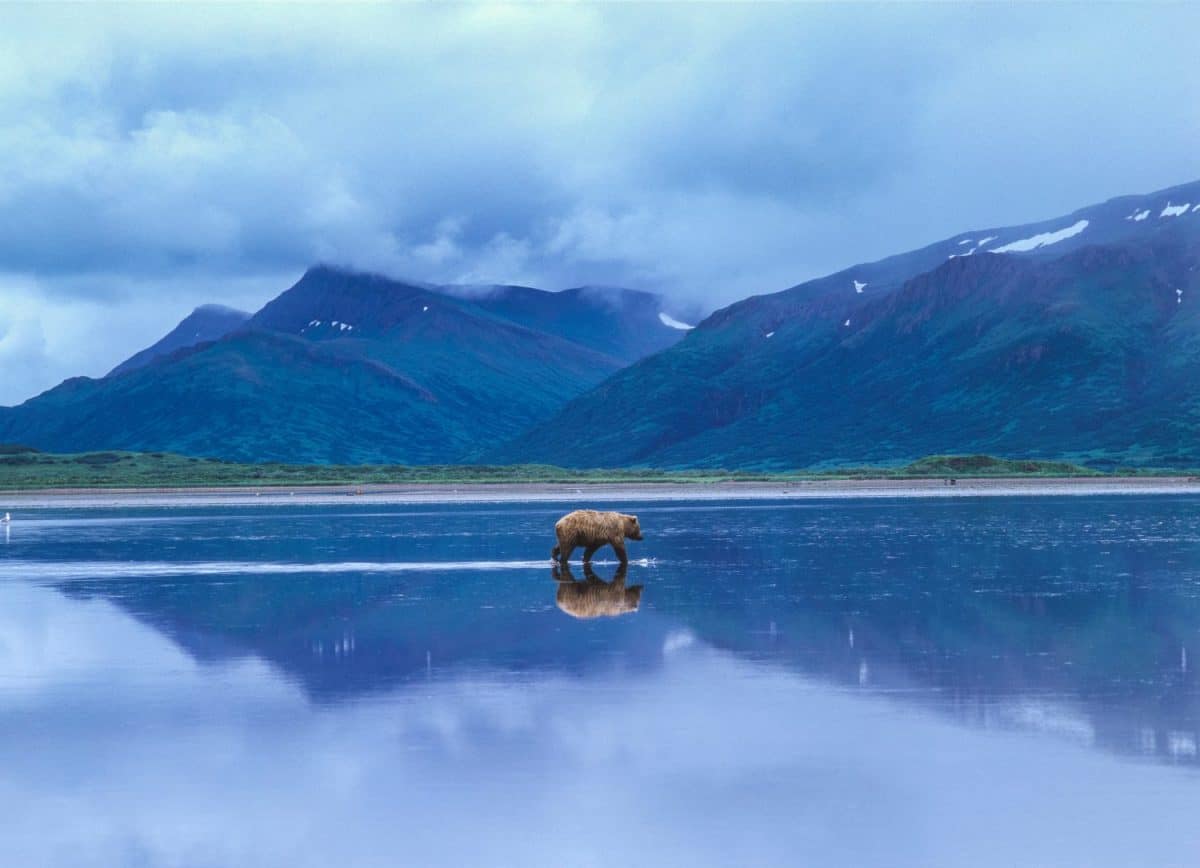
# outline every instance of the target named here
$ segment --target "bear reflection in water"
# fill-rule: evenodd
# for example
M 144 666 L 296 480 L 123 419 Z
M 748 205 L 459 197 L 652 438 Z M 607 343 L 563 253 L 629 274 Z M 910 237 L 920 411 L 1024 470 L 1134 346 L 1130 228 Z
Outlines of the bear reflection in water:
M 642 590 L 642 585 L 626 587 L 625 582 L 627 567 L 624 563 L 619 566 L 611 582 L 604 581 L 597 576 L 590 564 L 584 563 L 584 581 L 577 581 L 568 565 L 556 565 L 551 572 L 558 585 L 556 603 L 561 610 L 574 617 L 584 619 L 620 615 L 638 611 Z

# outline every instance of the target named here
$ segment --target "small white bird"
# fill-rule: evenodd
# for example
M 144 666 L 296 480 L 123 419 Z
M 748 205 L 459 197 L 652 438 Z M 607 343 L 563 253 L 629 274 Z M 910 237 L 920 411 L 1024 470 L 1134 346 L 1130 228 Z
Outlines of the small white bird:
M 9 512 L 5 512 L 2 520 L 0 523 L 7 524 L 11 522 L 11 516 Z

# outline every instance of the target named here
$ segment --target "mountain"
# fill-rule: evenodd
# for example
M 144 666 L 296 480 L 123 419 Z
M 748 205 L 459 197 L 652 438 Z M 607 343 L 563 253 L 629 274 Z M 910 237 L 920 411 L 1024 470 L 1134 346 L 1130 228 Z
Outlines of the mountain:
M 966 232 L 927 247 L 852 268 L 770 295 L 752 297 L 712 314 L 675 346 L 623 370 L 524 435 L 486 454 L 492 461 L 536 461 L 573 466 L 716 466 L 763 469 L 901 462 L 940 452 L 987 452 L 1014 457 L 1070 459 L 1101 467 L 1119 465 L 1200 466 L 1200 397 L 1193 385 L 1200 368 L 1200 188 L 1200 181 L 1145 196 L 1127 196 L 1037 224 Z
M 321 266 L 309 270 L 301 280 L 221 339 L 186 347 L 101 379 L 75 378 L 14 408 L 0 409 L 0 440 L 56 451 L 115 449 L 162 451 L 249 461 L 425 464 L 455 462 L 522 432 L 636 357 L 643 347 L 661 347 L 682 333 L 657 321 L 661 301 L 653 296 L 616 296 L 610 304 L 635 303 L 649 307 L 627 317 L 630 330 L 648 333 L 621 337 L 608 353 L 570 338 L 571 328 L 546 331 L 557 320 L 581 326 L 604 300 L 581 292 L 560 301 L 553 293 L 524 292 L 524 304 L 504 306 L 505 291 L 477 301 L 377 276 Z M 601 328 L 619 328 L 620 318 L 600 319 Z
M 113 376 L 144 366 L 157 359 L 204 342 L 217 340 L 242 326 L 251 317 L 248 313 L 219 305 L 210 304 L 197 307 L 168 334 L 151 346 L 137 353 L 114 368 L 108 375 Z

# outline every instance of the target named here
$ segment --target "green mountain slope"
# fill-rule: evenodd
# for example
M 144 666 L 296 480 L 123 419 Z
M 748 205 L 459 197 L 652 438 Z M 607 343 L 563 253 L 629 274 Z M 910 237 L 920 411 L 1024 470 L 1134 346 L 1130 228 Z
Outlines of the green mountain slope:
M 1099 244 L 1066 243 L 995 254 L 943 256 L 938 265 L 889 288 L 858 292 L 839 275 L 776 294 L 750 299 L 712 315 L 678 345 L 618 373 L 590 393 L 571 402 L 553 419 L 485 456 L 492 461 L 538 461 L 570 466 L 714 466 L 761 469 L 909 461 L 931 453 L 984 452 L 1016 457 L 1073 459 L 1099 466 L 1122 464 L 1193 466 L 1200 462 L 1200 407 L 1193 385 L 1200 370 L 1200 214 L 1190 209 L 1180 214 L 1096 233 Z M 1098 211 L 1090 224 L 1105 229 Z M 903 273 L 893 257 L 892 274 Z
M 187 347 L 142 366 L 98 380 L 75 378 L 15 408 L 0 409 L 0 441 L 18 442 L 53 451 L 112 449 L 164 451 L 245 461 L 431 463 L 452 462 L 518 434 L 623 365 L 626 360 L 527 326 L 464 299 L 379 277 L 315 267 L 296 285 L 255 314 L 244 327 L 216 341 Z

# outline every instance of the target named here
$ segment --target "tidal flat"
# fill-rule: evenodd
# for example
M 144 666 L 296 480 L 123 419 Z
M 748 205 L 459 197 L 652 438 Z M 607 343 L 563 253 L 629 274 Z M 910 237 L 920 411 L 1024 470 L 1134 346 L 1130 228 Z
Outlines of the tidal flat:
M 1200 838 L 1193 816 L 1200 799 L 1200 682 L 1193 663 L 1200 641 L 1200 495 L 1185 489 L 980 497 L 954 486 L 953 496 L 727 496 L 663 498 L 612 488 L 599 501 L 638 514 L 645 534 L 623 576 L 609 559 L 556 576 L 549 563 L 555 517 L 592 501 L 599 490 L 548 488 L 535 498 L 419 502 L 375 494 L 99 495 L 22 501 L 0 537 L 0 865 L 700 865 L 847 864 L 887 866 L 1193 866 Z
M 1157 476 L 953 478 L 909 479 L 816 479 L 761 481 L 724 480 L 708 482 L 463 482 L 441 483 L 163 487 L 91 487 L 28 489 L 0 492 L 0 508 L 112 508 L 292 505 L 324 506 L 347 503 L 347 498 L 378 505 L 512 503 L 618 503 L 816 499 L 858 499 L 1158 495 L 1200 495 L 1200 477 L 1163 475 Z

